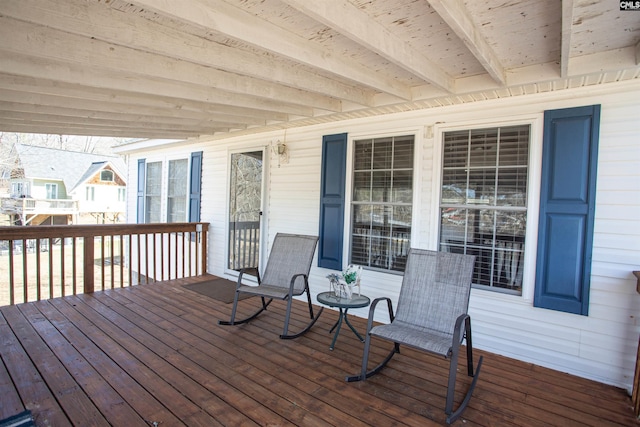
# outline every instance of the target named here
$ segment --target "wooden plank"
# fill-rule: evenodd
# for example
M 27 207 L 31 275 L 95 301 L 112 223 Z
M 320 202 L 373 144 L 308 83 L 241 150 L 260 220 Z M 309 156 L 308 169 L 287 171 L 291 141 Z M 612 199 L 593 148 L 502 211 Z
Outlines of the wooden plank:
M 2 396 L 2 403 L 0 406 L 0 419 L 4 419 L 17 414 L 25 410 L 25 408 L 15 387 L 4 357 L 0 357 L 0 396 Z M 5 333 L 10 332 L 5 320 L 0 312 L 0 342 L 3 346 L 7 343 Z M 2 351 L 0 349 L 0 355 L 2 355 Z
M 207 413 L 194 402 L 207 401 L 211 396 L 196 385 L 194 380 L 179 372 L 152 349 L 145 346 L 137 341 L 126 332 L 114 325 L 86 304 L 84 302 L 92 300 L 90 295 L 82 295 L 74 297 L 69 297 L 76 310 L 95 324 L 99 324 L 101 330 L 96 332 L 84 329 L 83 332 L 93 338 L 97 333 L 101 340 L 105 340 L 111 345 L 116 345 L 120 347 L 119 351 L 110 356 L 157 399 L 172 408 L 172 412 L 187 425 L 194 424 L 215 426 L 222 425 L 212 415 Z
M 107 340 L 101 340 L 99 334 L 87 335 L 83 333 L 81 329 L 90 330 L 96 326 L 85 318 L 66 302 L 60 299 L 56 299 L 49 304 L 39 306 L 41 311 L 69 342 L 73 342 L 75 346 L 82 355 L 121 396 L 125 396 L 128 404 L 148 423 L 159 422 L 175 425 L 181 424 L 179 419 L 121 367 L 110 355 L 121 350 L 119 346 L 113 345 Z M 120 411 L 118 407 L 114 407 L 110 410 Z
M 144 426 L 148 425 L 146 421 L 132 409 L 126 400 L 127 394 L 119 395 L 102 376 L 106 370 L 100 365 L 94 367 L 61 333 L 51 322 L 52 318 L 57 320 L 57 324 L 64 327 L 70 323 L 60 313 L 55 311 L 48 302 L 41 302 L 37 304 L 28 304 L 18 306 L 21 312 L 49 347 L 68 372 L 83 390 L 104 417 L 111 425 Z M 42 316 L 47 312 L 47 317 Z
M 307 424 L 322 425 L 328 423 L 320 418 L 335 418 L 331 424 L 356 425 L 363 425 L 347 413 L 340 412 L 337 417 L 331 413 L 331 409 L 294 387 L 288 388 L 284 383 L 270 377 L 277 371 L 284 377 L 288 377 L 288 382 L 295 382 L 299 387 L 306 380 L 296 372 L 288 372 L 270 363 L 265 364 L 261 351 L 254 352 L 240 346 L 228 346 L 218 339 L 208 339 L 200 337 L 194 330 L 194 325 L 156 305 L 155 301 L 145 301 L 146 295 L 135 296 L 129 293 L 126 300 L 121 299 L 122 295 L 110 295 L 122 303 L 130 302 L 127 306 L 141 315 L 167 331 L 162 334 L 165 342 L 180 345 L 189 344 L 181 351 L 188 358 L 202 366 L 206 366 L 209 371 L 222 381 L 231 384 L 241 392 L 250 396 L 262 405 L 280 414 L 295 425 Z M 236 398 L 233 393 L 221 395 L 232 405 L 238 406 L 242 411 L 253 415 L 255 419 L 265 423 L 270 420 L 240 399 Z M 308 403 L 316 408 L 313 413 L 306 410 Z M 274 419 L 278 424 L 287 421 Z M 312 385 L 312 389 L 316 389 L 318 385 Z M 210 355 L 215 354 L 215 359 Z
M 182 386 L 180 390 L 194 401 L 207 401 L 208 409 L 222 424 L 237 425 L 251 425 L 258 422 L 278 424 L 286 423 L 281 417 L 271 411 L 267 411 L 260 405 L 254 405 L 255 409 L 251 410 L 252 406 L 246 400 L 246 396 L 236 391 L 234 387 L 214 376 L 204 367 L 221 364 L 219 360 L 213 359 L 203 354 L 196 363 L 182 354 L 191 350 L 185 346 L 183 341 L 173 338 L 168 334 L 163 333 L 156 323 L 148 320 L 138 314 L 139 307 L 126 308 L 110 300 L 102 293 L 98 296 L 100 300 L 107 299 L 108 307 L 96 298 L 82 298 L 85 303 L 109 319 L 113 324 L 123 328 L 140 344 L 146 347 L 167 360 L 171 366 L 164 366 L 156 362 L 152 362 L 165 377 L 173 377 L 177 380 L 184 375 L 194 379 L 193 385 L 188 381 L 180 380 Z M 242 403 L 246 413 L 243 415 L 242 411 L 234 411 L 230 404 L 224 400 Z M 253 422 L 246 417 L 252 415 L 258 410 Z M 217 368 L 228 369 L 223 364 Z M 270 390 L 263 390 L 267 395 Z
M 14 305 L 0 308 L 3 321 L 0 326 L 0 355 L 6 365 L 10 376 L 26 409 L 31 410 L 36 420 L 46 420 L 50 425 L 61 426 L 71 426 L 72 424 L 61 407 L 62 402 L 58 403 L 56 399 L 30 357 L 32 348 L 23 346 L 17 337 L 20 331 L 13 327 L 10 327 L 8 322 L 4 321 L 7 317 L 12 318 L 20 315 Z

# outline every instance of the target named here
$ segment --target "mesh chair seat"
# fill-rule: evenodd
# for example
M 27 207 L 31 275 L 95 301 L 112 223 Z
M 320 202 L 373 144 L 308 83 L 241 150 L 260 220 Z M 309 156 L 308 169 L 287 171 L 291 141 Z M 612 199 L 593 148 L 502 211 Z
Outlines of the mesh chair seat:
M 446 357 L 450 354 L 453 335 L 437 331 L 427 328 L 422 328 L 401 322 L 396 321 L 391 324 L 375 326 L 371 329 L 370 334 L 394 342 L 400 342 L 405 345 Z
M 262 296 L 270 298 L 279 299 L 285 299 L 289 294 L 289 289 L 277 286 L 262 285 L 258 286 L 240 285 L 239 292 L 258 296 Z M 292 295 L 300 295 L 305 291 L 299 293 L 295 293 Z

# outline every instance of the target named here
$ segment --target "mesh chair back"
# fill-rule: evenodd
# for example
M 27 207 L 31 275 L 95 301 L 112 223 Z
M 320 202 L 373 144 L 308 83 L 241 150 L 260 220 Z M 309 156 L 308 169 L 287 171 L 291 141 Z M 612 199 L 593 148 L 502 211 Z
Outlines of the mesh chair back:
M 410 250 L 397 306 L 396 321 L 409 324 L 418 328 L 424 328 L 444 334 L 453 335 L 456 320 L 459 315 L 467 313 L 475 257 L 470 255 L 431 251 L 412 248 Z
M 297 274 L 304 274 L 308 276 L 318 240 L 318 236 L 294 235 L 290 234 L 278 233 L 275 238 L 270 252 L 265 270 L 261 280 L 261 285 L 264 285 L 289 289 L 291 278 Z M 297 278 L 295 286 L 295 294 L 301 294 L 304 290 L 304 282 L 302 278 Z

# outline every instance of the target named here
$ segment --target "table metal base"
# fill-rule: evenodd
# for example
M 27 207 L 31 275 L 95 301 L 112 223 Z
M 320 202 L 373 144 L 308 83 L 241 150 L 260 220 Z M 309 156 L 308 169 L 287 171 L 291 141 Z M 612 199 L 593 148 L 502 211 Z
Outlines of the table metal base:
M 340 307 L 339 310 L 339 318 L 333 326 L 329 331 L 329 333 L 333 332 L 335 329 L 335 333 L 332 342 L 330 346 L 330 350 L 333 350 L 343 322 L 344 321 L 361 342 L 364 342 L 364 339 L 357 331 L 349 321 L 347 316 L 348 308 L 344 309 Z

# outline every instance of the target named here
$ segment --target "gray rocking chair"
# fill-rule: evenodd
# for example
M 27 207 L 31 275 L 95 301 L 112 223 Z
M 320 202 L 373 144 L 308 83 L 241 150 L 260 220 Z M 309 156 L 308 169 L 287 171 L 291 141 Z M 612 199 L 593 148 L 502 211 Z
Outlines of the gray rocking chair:
M 308 331 L 314 324 L 322 313 L 323 308 L 314 316 L 308 282 L 308 277 L 314 253 L 317 245 L 318 237 L 314 236 L 297 235 L 278 233 L 275 237 L 262 280 L 259 273 L 257 274 L 258 286 L 243 285 L 241 281 L 245 270 L 240 271 L 237 283 L 231 317 L 229 321 L 218 320 L 220 325 L 236 325 L 248 322 L 256 317 L 267 308 L 274 298 L 278 299 L 287 300 L 287 304 L 283 332 L 280 338 L 285 339 L 297 338 Z M 300 296 L 306 291 L 311 321 L 303 330 L 295 334 L 289 334 L 288 330 L 293 296 Z M 262 304 L 258 311 L 243 320 L 235 320 L 239 296 L 242 293 L 261 297 Z
M 376 298 L 370 308 L 361 371 L 359 375 L 350 376 L 345 379 L 349 382 L 363 380 L 379 372 L 400 349 L 401 344 L 448 358 L 450 363 L 445 412 L 448 425 L 456 420 L 462 413 L 468 404 L 477 381 L 482 362 L 481 356 L 474 374 L 470 318 L 467 314 L 472 276 L 475 260 L 475 256 L 415 249 L 410 249 L 395 316 L 393 312 L 392 301 L 388 298 Z M 454 396 L 459 350 L 464 339 L 466 339 L 467 363 L 468 376 L 474 378 L 461 404 L 453 411 Z M 380 364 L 367 372 L 368 358 L 372 335 L 394 342 L 394 348 Z M 376 305 L 381 301 L 387 301 L 391 324 L 373 326 L 373 319 Z

